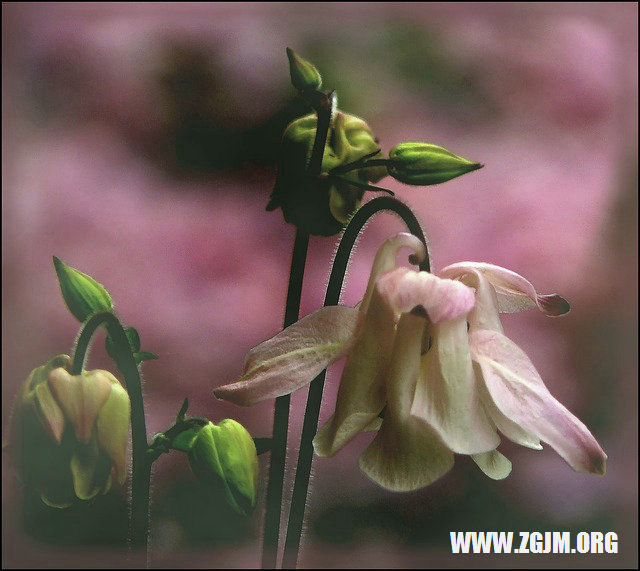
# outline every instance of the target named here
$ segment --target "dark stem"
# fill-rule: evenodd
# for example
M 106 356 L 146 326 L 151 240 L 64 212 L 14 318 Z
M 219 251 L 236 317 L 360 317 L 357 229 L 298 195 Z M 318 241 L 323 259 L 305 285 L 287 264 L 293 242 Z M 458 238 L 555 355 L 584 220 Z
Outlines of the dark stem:
M 279 537 L 286 456 L 287 438 L 290 404 L 290 394 L 275 399 L 271 454 L 267 489 L 262 562 L 262 569 L 276 568 Z M 309 234 L 297 229 L 291 266 L 284 321 L 284 329 L 298 320 L 302 286 L 309 238 Z M 322 161 L 335 104 L 335 92 L 325 95 L 319 92 L 315 92 L 318 98 L 314 105 L 318 119 L 313 149 L 307 169 L 309 184 L 316 184 L 322 168 Z
M 151 462 L 147 457 L 147 437 L 140 375 L 124 329 L 116 316 L 109 312 L 102 312 L 94 315 L 84 324 L 75 347 L 71 374 L 78 375 L 82 372 L 88 348 L 92 337 L 99 326 L 105 324 L 108 334 L 114 342 L 115 349 L 114 358 L 119 369 L 123 374 L 131 405 L 132 449 L 132 475 L 131 494 L 130 539 L 132 548 L 147 548 L 148 540 Z
M 395 196 L 395 193 L 391 190 L 361 182 L 348 179 L 344 178 L 340 176 L 334 176 L 333 178 L 345 183 L 367 190 L 375 192 L 383 192 L 391 196 Z
M 266 508 L 262 560 L 262 569 L 275 568 L 278 548 L 284 477 L 290 402 L 290 395 L 286 395 L 276 398 L 275 402 L 271 451 L 266 499 Z M 297 229 L 292 258 L 284 321 L 284 329 L 298 320 L 302 287 L 309 237 L 307 233 Z
M 305 413 L 298 461 L 295 478 L 282 567 L 288 569 L 296 568 L 299 549 L 313 454 L 313 439 L 317 431 L 318 422 L 322 399 L 326 370 L 316 377 L 310 385 Z M 408 230 L 422 241 L 427 248 L 427 256 L 420 266 L 422 271 L 431 271 L 427 244 L 421 226 L 408 206 L 394 198 L 385 196 L 373 199 L 360 208 L 352 218 L 344 233 L 339 245 L 334 261 L 325 298 L 325 306 L 338 304 L 348 262 L 357 237 L 368 220 L 379 211 L 392 211 L 399 215 L 407 226 Z

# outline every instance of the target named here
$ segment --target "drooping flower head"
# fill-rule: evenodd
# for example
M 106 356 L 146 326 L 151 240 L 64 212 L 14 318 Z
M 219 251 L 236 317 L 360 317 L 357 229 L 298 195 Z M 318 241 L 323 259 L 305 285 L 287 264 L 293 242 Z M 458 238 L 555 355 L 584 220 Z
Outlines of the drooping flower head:
M 396 253 L 402 245 L 414 249 L 414 259 L 424 259 L 425 251 L 423 245 L 414 237 L 403 233 L 386 241 L 378 252 L 363 301 L 357 309 L 338 306 L 326 307 L 306 317 L 250 352 L 245 363 L 245 373 L 238 382 L 214 390 L 216 396 L 245 406 L 293 391 L 310 382 L 322 369 L 346 354 L 347 360 L 340 383 L 334 415 L 320 428 L 313 443 L 318 456 L 332 456 L 362 430 L 379 431 L 360 459 L 360 468 L 379 485 L 394 491 L 409 491 L 428 485 L 452 468 L 454 453 L 470 455 L 489 477 L 500 479 L 510 474 L 511 464 L 497 449 L 500 442 L 498 431 L 517 444 L 540 450 L 542 441 L 552 446 L 575 470 L 603 474 L 607 457 L 584 424 L 551 396 L 529 358 L 503 334 L 499 311 L 518 311 L 536 306 L 547 315 L 561 315 L 569 310 L 568 302 L 558 295 L 539 295 L 525 278 L 509 270 L 488 264 L 467 262 L 446 267 L 439 275 L 395 266 Z
M 127 392 L 112 374 L 103 370 L 84 371 L 79 375 L 69 374 L 71 362 L 67 355 L 58 355 L 44 365 L 33 370 L 25 382 L 14 406 L 12 423 L 11 450 L 20 476 L 26 485 L 38 491 L 45 503 L 54 507 L 67 507 L 77 499 L 88 500 L 110 490 L 114 479 L 122 486 L 126 477 L 126 454 L 130 417 L 130 404 Z

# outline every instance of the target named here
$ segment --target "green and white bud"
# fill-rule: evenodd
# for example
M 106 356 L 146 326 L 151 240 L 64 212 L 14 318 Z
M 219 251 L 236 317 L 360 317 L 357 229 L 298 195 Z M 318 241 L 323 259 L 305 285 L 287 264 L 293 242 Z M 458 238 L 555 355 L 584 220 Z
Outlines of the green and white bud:
M 412 185 L 430 185 L 439 184 L 483 167 L 483 165 L 468 160 L 434 144 L 418 142 L 404 142 L 391 149 L 389 156 L 391 163 L 388 168 L 388 174 L 400 182 Z
M 291 48 L 286 48 L 286 52 L 289 60 L 291 82 L 296 89 L 303 92 L 306 91 L 317 90 L 321 87 L 322 81 L 320 73 L 312 63 L 298 55 Z
M 70 375 L 71 359 L 65 355 L 58 355 L 44 365 L 32 370 L 14 404 L 10 441 L 11 453 L 20 477 L 26 485 L 38 491 L 43 501 L 53 507 L 67 507 L 77 499 L 88 500 L 100 493 L 107 493 L 115 480 L 122 485 L 126 477 L 126 452 L 128 441 L 130 406 L 127 392 L 110 372 L 101 370 L 85 371 L 80 375 Z
M 90 276 L 79 271 L 67 265 L 54 255 L 53 261 L 64 300 L 69 310 L 80 322 L 84 322 L 94 314 L 104 311 L 113 311 L 113 302 L 111 296 L 103 286 Z
M 253 439 L 247 430 L 235 420 L 225 419 L 216 425 L 210 422 L 201 428 L 193 440 L 188 454 L 191 467 L 195 475 L 205 486 L 224 490 L 227 500 L 234 510 L 243 515 L 250 515 L 255 508 L 256 502 L 258 471 L 258 459 Z

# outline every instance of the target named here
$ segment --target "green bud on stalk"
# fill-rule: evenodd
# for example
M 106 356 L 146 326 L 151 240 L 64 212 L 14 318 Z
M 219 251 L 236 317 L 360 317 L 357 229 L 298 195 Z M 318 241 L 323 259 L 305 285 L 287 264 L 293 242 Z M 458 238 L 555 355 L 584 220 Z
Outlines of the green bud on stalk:
M 291 82 L 296 89 L 302 92 L 316 90 L 321 88 L 322 80 L 319 72 L 313 64 L 297 54 L 289 48 L 285 48 L 289 61 Z
M 84 322 L 94 314 L 104 311 L 113 311 L 113 302 L 111 296 L 103 286 L 90 276 L 79 271 L 67 265 L 54 255 L 53 261 L 64 300 L 69 310 L 79 322 Z
M 470 161 L 434 144 L 418 142 L 404 142 L 391 149 L 389 156 L 391 163 L 388 168 L 388 174 L 400 182 L 412 185 L 430 185 L 439 184 L 483 167 L 484 165 Z
M 228 502 L 235 511 L 243 515 L 250 515 L 255 508 L 256 502 L 258 471 L 258 459 L 253 439 L 247 430 L 235 420 L 225 419 L 217 425 L 210 422 L 201 428 L 193 440 L 188 454 L 191 467 L 197 478 L 206 486 L 215 489 L 223 488 Z

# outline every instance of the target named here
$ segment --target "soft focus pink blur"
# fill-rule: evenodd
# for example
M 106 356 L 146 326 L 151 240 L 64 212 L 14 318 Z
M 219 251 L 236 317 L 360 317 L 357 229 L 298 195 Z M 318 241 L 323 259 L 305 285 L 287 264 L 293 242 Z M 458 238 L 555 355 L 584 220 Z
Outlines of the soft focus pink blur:
M 249 160 L 210 172 L 184 173 L 165 143 L 175 130 L 176 114 L 163 95 L 162 81 L 185 53 L 205 54 L 216 88 L 204 105 L 223 133 L 250 129 L 268 119 L 293 98 L 284 47 L 290 46 L 316 63 L 346 111 L 365 117 L 386 150 L 400 141 L 426 140 L 486 165 L 483 169 L 441 186 L 414 189 L 389 179 L 383 182 L 414 208 L 427 232 L 435 270 L 463 259 L 496 263 L 525 275 L 541 293 L 559 292 L 571 301 L 572 312 L 558 320 L 533 312 L 504 317 L 505 331 L 529 354 L 553 394 L 590 427 L 610 458 L 605 478 L 574 473 L 549 447 L 540 452 L 505 445 L 514 467 L 507 481 L 482 484 L 525 516 L 542 518 L 560 530 L 582 530 L 589 521 L 606 521 L 622 538 L 615 566 L 637 563 L 637 5 L 629 3 L 551 4 L 223 4 L 171 3 L 3 4 L 3 328 L 2 407 L 4 432 L 14 394 L 32 368 L 71 348 L 78 326 L 62 302 L 51 260 L 53 254 L 106 285 L 124 322 L 139 329 L 143 348 L 162 357 L 144 365 L 148 435 L 167 428 L 187 395 L 191 414 L 240 420 L 256 437 L 271 434 L 272 403 L 245 410 L 213 399 L 211 389 L 240 375 L 245 352 L 281 329 L 294 230 L 278 212 L 264 212 L 275 177 L 274 166 Z M 370 436 L 361 436 L 333 459 L 315 460 L 308 513 L 310 520 L 336 505 L 383 505 L 405 518 L 454 503 L 469 484 L 472 468 L 463 458 L 441 483 L 411 495 L 393 495 L 376 487 L 357 469 L 357 458 Z M 300 560 L 301 567 L 413 567 L 514 564 L 512 558 L 463 560 L 439 546 L 408 547 L 381 524 L 344 547 L 323 543 L 308 525 Z M 29 539 L 18 524 L 19 496 L 10 469 L 3 470 L 3 567 L 103 566 L 119 561 L 117 553 L 60 551 Z M 252 539 L 235 548 L 190 550 L 175 520 L 153 521 L 154 566 L 207 567 L 259 565 L 261 509 L 251 521 Z M 404 229 L 396 218 L 383 215 L 369 224 L 354 253 L 342 301 L 353 306 L 361 298 L 375 250 L 386 235 Z M 321 306 L 337 238 L 311 238 L 301 316 Z M 191 478 L 186 462 L 176 453 L 161 460 L 154 473 L 154 502 L 159 502 L 174 480 Z M 294 395 L 290 441 L 297 450 L 305 390 Z M 612 566 L 615 558 L 562 556 L 562 566 Z M 332 413 L 339 370 L 330 371 L 321 422 Z M 89 366 L 112 368 L 97 339 Z M 522 556 L 516 561 L 530 566 L 558 565 L 557 560 Z

